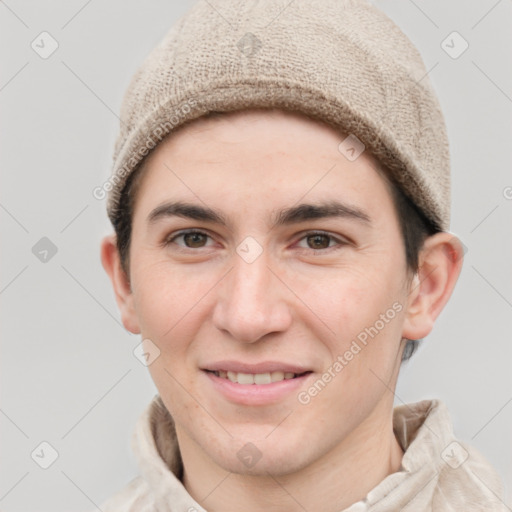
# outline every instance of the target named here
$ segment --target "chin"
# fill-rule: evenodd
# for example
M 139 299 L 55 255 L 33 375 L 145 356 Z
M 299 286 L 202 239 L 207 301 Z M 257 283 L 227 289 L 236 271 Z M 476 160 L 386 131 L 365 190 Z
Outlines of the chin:
M 209 456 L 221 467 L 225 470 L 236 474 L 269 477 L 267 476 L 281 477 L 298 471 L 308 465 L 308 455 L 304 451 L 304 443 L 299 441 L 294 442 L 287 432 L 285 438 L 265 439 L 263 435 L 259 438 L 253 437 L 253 441 L 244 441 L 239 437 L 231 440 L 229 446 L 216 445 L 215 453 L 209 450 Z M 244 440 L 252 438 L 244 436 Z

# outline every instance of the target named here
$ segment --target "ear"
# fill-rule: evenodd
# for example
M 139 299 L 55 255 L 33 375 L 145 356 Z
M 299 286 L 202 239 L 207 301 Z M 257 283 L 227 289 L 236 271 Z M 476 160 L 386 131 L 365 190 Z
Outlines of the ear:
M 117 247 L 115 235 L 108 235 L 102 240 L 101 247 L 101 258 L 102 264 L 111 281 L 114 291 L 117 304 L 120 311 L 123 325 L 126 329 L 134 334 L 140 334 L 140 329 L 136 312 L 134 306 L 134 299 L 129 280 L 121 265 L 121 259 Z
M 402 336 L 411 340 L 421 339 L 430 333 L 436 319 L 450 298 L 462 268 L 464 252 L 462 244 L 458 238 L 451 233 L 441 232 L 427 238 L 419 256 L 419 269 L 410 284 L 408 303 Z

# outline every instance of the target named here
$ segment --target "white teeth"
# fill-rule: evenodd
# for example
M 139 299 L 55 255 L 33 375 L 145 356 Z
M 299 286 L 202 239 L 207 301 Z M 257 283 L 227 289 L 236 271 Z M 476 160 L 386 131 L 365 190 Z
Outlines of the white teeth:
M 240 384 L 254 384 L 254 375 L 252 374 L 238 373 L 237 376 L 237 382 Z
M 245 385 L 257 384 L 259 385 L 272 383 L 290 379 L 296 377 L 296 373 L 279 371 L 256 374 L 238 373 L 236 372 L 219 370 L 219 371 L 214 372 L 218 377 L 227 379 L 234 383 L 237 383 Z
M 284 380 L 284 372 L 276 371 L 277 372 L 272 372 L 271 377 L 271 381 L 274 382 Z
M 254 383 L 257 384 L 269 384 L 272 382 L 270 373 L 266 373 L 262 374 L 255 374 L 254 377 Z

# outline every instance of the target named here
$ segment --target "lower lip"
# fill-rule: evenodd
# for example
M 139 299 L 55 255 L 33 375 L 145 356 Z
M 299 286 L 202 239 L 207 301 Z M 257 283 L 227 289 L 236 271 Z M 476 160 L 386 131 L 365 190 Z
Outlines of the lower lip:
M 223 378 L 216 376 L 213 372 L 203 371 L 203 372 L 213 385 L 214 388 L 230 401 L 238 404 L 247 405 L 265 405 L 279 402 L 301 387 L 313 373 L 308 373 L 298 377 L 268 384 L 250 384 L 246 385 L 232 382 L 228 379 Z

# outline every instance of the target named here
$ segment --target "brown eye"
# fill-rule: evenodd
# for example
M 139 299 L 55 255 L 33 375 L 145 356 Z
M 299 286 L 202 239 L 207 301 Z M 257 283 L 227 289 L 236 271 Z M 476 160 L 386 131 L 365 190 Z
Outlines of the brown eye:
M 306 239 L 308 246 L 312 249 L 324 249 L 329 247 L 331 237 L 327 235 L 321 234 L 308 235 Z
M 202 233 L 196 232 L 188 233 L 182 235 L 186 246 L 190 248 L 195 248 L 204 247 L 206 244 L 208 236 Z
M 215 244 L 213 238 L 205 232 L 193 230 L 182 232 L 169 237 L 163 241 L 163 246 L 168 247 L 174 250 L 184 250 L 191 249 L 212 248 Z

